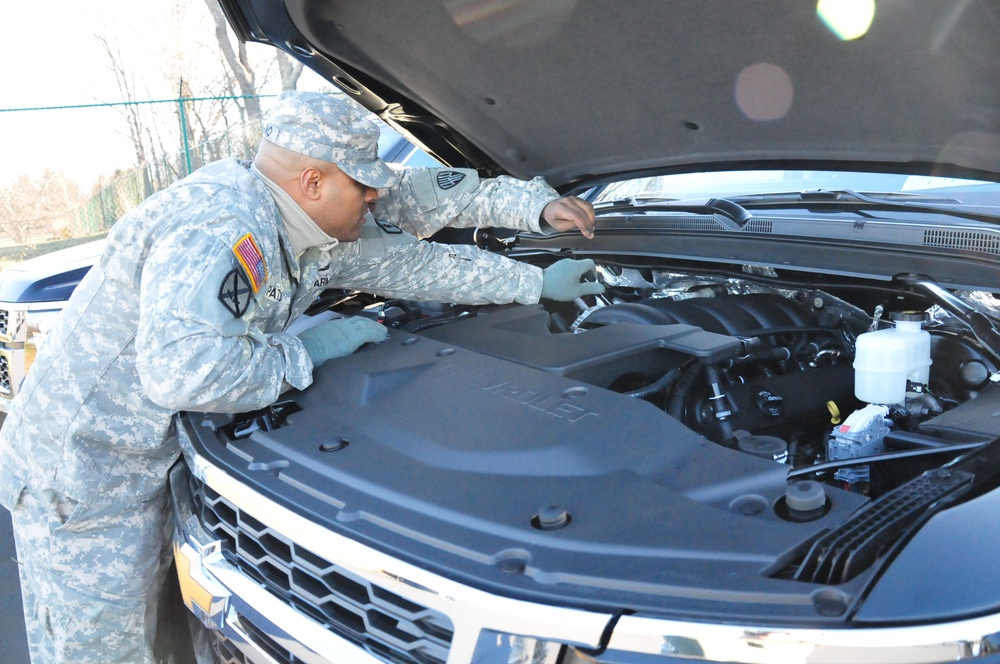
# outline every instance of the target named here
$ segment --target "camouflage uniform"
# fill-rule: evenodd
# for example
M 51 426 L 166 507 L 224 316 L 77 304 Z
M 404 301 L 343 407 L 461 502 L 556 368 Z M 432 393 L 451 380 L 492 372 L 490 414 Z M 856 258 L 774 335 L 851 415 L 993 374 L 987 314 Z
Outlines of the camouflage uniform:
M 399 228 L 369 220 L 360 239 L 292 255 L 273 197 L 245 162 L 226 160 L 207 166 L 145 202 L 116 223 L 103 258 L 81 282 L 36 359 L 0 433 L 0 503 L 12 511 L 32 657 L 36 661 L 105 662 L 153 662 L 167 657 L 153 651 L 156 602 L 168 562 L 165 475 L 178 456 L 172 415 L 181 410 L 240 412 L 267 406 L 289 387 L 303 389 L 311 383 L 313 366 L 299 339 L 283 330 L 328 286 L 358 289 L 391 297 L 472 303 L 537 301 L 542 283 L 541 270 L 469 247 L 450 247 L 416 240 L 444 226 L 482 224 L 538 229 L 540 211 L 556 195 L 545 184 L 507 179 L 480 181 L 474 172 L 448 169 L 405 171 L 397 185 L 383 192 L 375 216 L 391 218 Z

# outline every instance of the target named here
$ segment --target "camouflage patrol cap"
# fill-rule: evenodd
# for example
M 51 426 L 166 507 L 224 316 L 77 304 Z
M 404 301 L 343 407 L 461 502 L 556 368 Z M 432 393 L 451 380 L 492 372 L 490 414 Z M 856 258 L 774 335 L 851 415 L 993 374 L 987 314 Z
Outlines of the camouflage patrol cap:
M 373 188 L 386 188 L 395 184 L 399 178 L 378 156 L 379 130 L 354 103 L 330 94 L 290 90 L 281 93 L 268 115 L 263 131 L 263 138 L 276 145 L 313 158 L 335 164 L 356 181 Z

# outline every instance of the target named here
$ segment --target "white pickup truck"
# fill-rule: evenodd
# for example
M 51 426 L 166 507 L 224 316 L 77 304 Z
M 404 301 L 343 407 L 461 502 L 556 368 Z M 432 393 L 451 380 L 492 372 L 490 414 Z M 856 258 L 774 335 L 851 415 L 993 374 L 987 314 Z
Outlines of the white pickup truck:
M 31 259 L 0 272 L 0 411 L 6 413 L 50 326 L 76 287 L 103 252 L 105 240 L 101 239 L 50 253 Z

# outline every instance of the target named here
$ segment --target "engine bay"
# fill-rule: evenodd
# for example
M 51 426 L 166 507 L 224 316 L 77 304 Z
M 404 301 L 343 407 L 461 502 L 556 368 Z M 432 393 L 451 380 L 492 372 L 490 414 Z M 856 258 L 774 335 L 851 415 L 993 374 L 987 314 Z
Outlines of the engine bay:
M 954 454 L 985 434 L 933 426 L 936 417 L 974 399 L 990 387 L 997 372 L 997 357 L 965 317 L 998 306 L 991 293 L 973 292 L 957 295 L 926 282 L 911 280 L 894 287 L 833 281 L 827 289 L 789 283 L 770 268 L 741 266 L 742 274 L 698 274 L 600 264 L 597 275 L 608 288 L 605 295 L 568 304 L 545 302 L 537 308 L 517 307 L 484 308 L 400 302 L 369 302 L 360 293 L 339 302 L 338 311 L 372 316 L 393 327 L 553 373 L 654 404 L 659 411 L 716 444 L 788 466 L 791 478 L 812 478 L 858 494 L 875 498 L 951 458 L 946 449 L 955 444 Z M 496 389 L 528 405 L 541 396 L 529 389 L 513 385 Z M 890 395 L 871 394 L 870 381 L 881 384 L 891 381 Z M 879 342 L 864 355 L 858 353 L 859 340 Z

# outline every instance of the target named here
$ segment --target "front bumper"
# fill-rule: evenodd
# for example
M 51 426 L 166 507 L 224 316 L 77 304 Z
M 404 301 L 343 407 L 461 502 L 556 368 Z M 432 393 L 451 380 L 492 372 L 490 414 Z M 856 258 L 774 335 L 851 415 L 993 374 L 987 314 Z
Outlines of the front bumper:
M 597 648 L 611 615 L 534 604 L 494 596 L 429 573 L 323 529 L 276 504 L 212 466 L 195 459 L 195 483 L 202 483 L 229 505 L 239 505 L 239 521 L 256 530 L 260 541 L 295 556 L 283 543 L 290 544 L 324 578 L 339 577 L 338 587 L 315 590 L 315 584 L 300 581 L 293 593 L 301 597 L 281 597 L 244 572 L 198 517 L 187 468 L 179 463 L 169 475 L 175 522 L 174 549 L 183 601 L 219 643 L 239 649 L 248 662 L 264 663 L 300 661 L 319 664 L 353 662 L 507 662 L 525 652 L 529 658 L 550 648 L 555 652 L 564 643 L 586 649 Z M 326 616 L 304 605 L 327 604 L 331 595 L 339 595 L 339 607 Z M 355 624 L 347 630 L 336 620 Z M 300 576 L 302 569 L 294 569 L 289 576 Z
M 680 662 L 800 663 L 867 662 L 928 663 L 968 660 L 991 664 L 1000 663 L 1000 616 L 988 616 L 945 624 L 873 629 L 784 629 L 763 625 L 721 625 L 613 615 L 521 601 L 489 594 L 429 572 L 331 532 L 268 499 L 197 456 L 193 458 L 191 476 L 183 463 L 175 467 L 170 478 L 175 518 L 175 554 L 184 603 L 210 632 L 218 660 L 262 663 L 303 662 L 322 664 L 353 662 L 477 663 Z M 196 492 L 211 496 L 212 509 L 197 507 Z M 218 652 L 225 647 L 239 652 L 234 657 Z

